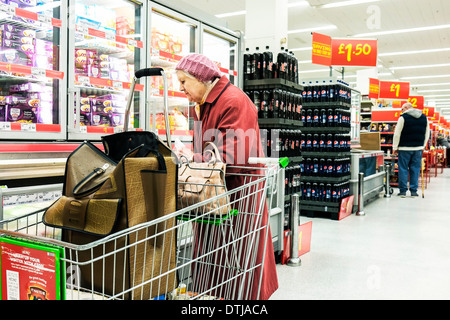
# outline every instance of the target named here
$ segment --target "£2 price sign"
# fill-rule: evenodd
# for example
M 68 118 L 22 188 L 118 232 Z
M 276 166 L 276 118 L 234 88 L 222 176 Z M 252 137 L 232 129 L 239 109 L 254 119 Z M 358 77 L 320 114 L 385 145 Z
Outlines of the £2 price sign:
M 420 109 L 418 110 L 423 110 L 424 108 L 424 96 L 410 96 L 408 100 L 413 106 L 415 108 Z
M 341 66 L 371 66 L 373 67 L 377 65 L 377 40 L 357 39 L 332 39 L 332 65 Z
M 408 100 L 410 96 L 409 94 L 410 92 L 410 86 L 409 82 L 400 82 L 384 81 L 380 81 L 380 87 L 379 98 L 382 99 L 404 100 Z

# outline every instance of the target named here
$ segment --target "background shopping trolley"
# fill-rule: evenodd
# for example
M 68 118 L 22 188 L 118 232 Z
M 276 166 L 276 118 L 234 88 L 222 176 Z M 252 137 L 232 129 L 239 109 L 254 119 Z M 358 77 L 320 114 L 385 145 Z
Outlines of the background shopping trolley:
M 61 240 L 61 230 L 46 226 L 42 222 L 43 210 L 6 220 L 0 222 L 0 237 L 61 248 L 63 252 L 60 259 L 62 279 L 61 283 L 62 297 L 68 299 L 147 299 L 146 294 L 150 292 L 150 299 L 243 299 L 258 298 L 262 272 L 265 257 L 256 254 L 270 241 L 267 222 L 263 218 L 267 203 L 270 205 L 271 195 L 275 193 L 276 180 L 279 170 L 278 165 L 270 165 L 263 167 L 230 167 L 227 177 L 240 176 L 244 182 L 240 187 L 197 204 L 177 211 L 165 216 L 110 235 L 102 239 L 83 245 L 75 245 Z M 137 260 L 126 260 L 131 252 L 147 252 L 145 246 L 151 246 L 158 249 L 152 251 L 155 255 L 155 259 L 145 259 L 140 261 L 153 261 L 144 265 L 125 266 L 126 263 L 134 264 Z M 208 203 L 220 200 L 220 196 L 229 199 L 230 212 L 226 215 L 218 216 L 206 210 Z M 92 275 L 102 275 L 100 288 L 93 286 L 94 281 L 90 281 L 89 285 L 85 285 L 81 276 L 81 269 L 90 269 Z M 158 257 L 167 254 L 169 260 L 173 257 L 168 253 L 174 242 L 176 246 L 176 263 Z M 145 280 L 142 275 L 150 270 L 154 276 Z M 109 278 L 110 269 L 123 272 Z M 131 243 L 128 239 L 132 237 L 136 240 Z M 124 286 L 124 282 L 130 283 L 129 287 Z

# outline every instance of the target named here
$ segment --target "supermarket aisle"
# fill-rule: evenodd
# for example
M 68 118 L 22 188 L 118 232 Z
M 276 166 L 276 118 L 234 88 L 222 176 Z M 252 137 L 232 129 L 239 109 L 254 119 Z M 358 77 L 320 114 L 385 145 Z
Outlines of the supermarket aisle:
M 271 298 L 275 300 L 336 299 L 450 299 L 450 169 L 445 169 L 443 174 L 431 178 L 431 182 L 425 192 L 425 197 L 413 198 L 399 198 L 397 188 L 391 198 L 379 198 L 365 207 L 366 216 L 361 217 L 353 215 L 341 221 L 334 221 L 327 219 L 301 217 L 301 224 L 313 220 L 311 251 L 301 257 L 302 265 L 295 268 L 277 264 L 279 288 Z

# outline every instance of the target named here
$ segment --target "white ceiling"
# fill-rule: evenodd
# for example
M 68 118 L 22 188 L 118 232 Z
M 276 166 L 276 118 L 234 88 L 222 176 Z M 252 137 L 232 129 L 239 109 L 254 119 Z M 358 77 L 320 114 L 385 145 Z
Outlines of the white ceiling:
M 398 80 L 410 82 L 413 93 L 425 96 L 426 103 L 429 104 L 436 100 L 437 106 L 442 108 L 449 107 L 449 110 L 441 110 L 441 113 L 450 113 L 450 1 L 446 0 L 381 0 L 377 2 L 334 8 L 320 8 L 321 5 L 337 2 L 342 0 L 287 0 L 291 3 L 305 1 L 309 2 L 305 6 L 291 7 L 288 11 L 288 30 L 302 29 L 332 24 L 338 27 L 334 30 L 318 31 L 334 38 L 340 38 L 375 32 L 443 25 L 448 27 L 439 30 L 411 32 L 386 35 L 365 35 L 360 37 L 378 39 L 378 74 L 390 74 L 378 76 L 380 80 Z M 246 10 L 245 0 L 176 0 L 179 5 L 187 8 L 193 7 L 210 15 L 214 15 Z M 311 47 L 312 43 L 312 37 L 311 32 L 288 34 L 288 49 Z M 326 67 L 303 62 L 300 66 L 300 71 L 324 69 L 324 72 L 300 74 L 300 78 L 314 78 L 328 75 L 330 71 Z M 245 15 L 239 15 L 225 18 L 228 28 L 245 32 Z M 431 49 L 443 49 L 437 52 L 394 55 L 384 55 L 388 53 Z M 355 72 L 356 68 L 345 68 L 344 79 L 349 83 L 356 81 Z M 311 61 L 311 50 L 294 52 L 299 61 Z M 435 65 L 448 64 L 447 66 L 403 69 L 389 69 L 395 67 L 427 65 Z M 408 78 L 419 76 L 442 76 L 438 78 L 412 79 Z M 420 87 L 424 84 L 442 84 L 429 87 Z M 368 10 L 372 9 L 379 10 L 379 16 Z M 423 90 L 440 90 L 437 92 L 423 92 Z M 372 18 L 379 17 L 379 24 Z M 435 99 L 447 99 L 446 103 Z M 432 97 L 437 95 L 445 95 L 442 97 Z

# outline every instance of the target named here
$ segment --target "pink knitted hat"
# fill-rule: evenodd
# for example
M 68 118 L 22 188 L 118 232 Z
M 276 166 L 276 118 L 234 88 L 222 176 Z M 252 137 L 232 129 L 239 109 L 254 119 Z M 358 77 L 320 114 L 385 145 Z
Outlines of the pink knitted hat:
M 175 69 L 185 71 L 192 75 L 200 81 L 203 82 L 211 81 L 216 78 L 221 77 L 221 72 L 217 66 L 210 59 L 203 55 L 193 53 L 195 54 L 190 54 L 182 58 L 177 65 Z

